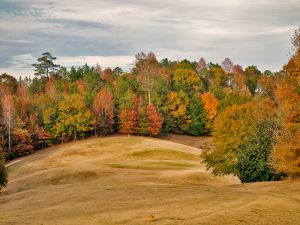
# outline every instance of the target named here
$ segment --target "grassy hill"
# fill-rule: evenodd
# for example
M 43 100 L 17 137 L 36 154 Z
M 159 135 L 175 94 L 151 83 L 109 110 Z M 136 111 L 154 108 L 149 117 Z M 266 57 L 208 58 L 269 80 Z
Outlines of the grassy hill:
M 229 176 L 223 177 L 214 177 L 201 163 L 199 159 L 202 149 L 181 144 L 184 138 L 175 137 L 173 142 L 171 137 L 166 140 L 138 137 L 115 136 L 103 138 L 94 138 L 53 147 L 24 158 L 19 162 L 9 167 L 9 184 L 0 195 L 0 224 L 60 225 L 101 224 L 232 224 L 300 224 L 300 181 L 271 182 L 246 184 L 241 184 L 237 178 Z M 154 222 L 148 222 L 149 215 L 154 215 Z M 206 146 L 208 142 L 204 139 L 198 140 Z M 188 139 L 188 143 L 196 142 Z

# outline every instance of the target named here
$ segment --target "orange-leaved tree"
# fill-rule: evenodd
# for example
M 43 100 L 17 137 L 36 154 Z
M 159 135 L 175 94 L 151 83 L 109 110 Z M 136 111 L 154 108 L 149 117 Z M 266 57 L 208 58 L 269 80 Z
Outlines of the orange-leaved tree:
M 211 132 L 213 128 L 214 120 L 216 117 L 218 113 L 219 100 L 210 92 L 206 92 L 206 93 L 200 95 L 201 100 L 203 104 L 205 110 L 206 124 L 206 129 L 210 132 Z
M 124 107 L 120 109 L 119 118 L 119 132 L 123 134 L 137 134 L 138 130 L 138 115 L 139 117 L 138 110 L 138 98 L 139 97 L 135 96 L 132 103 L 131 102 L 131 106 L 127 107 Z
M 114 116 L 114 101 L 112 93 L 104 87 L 100 90 L 100 91 L 96 96 L 94 100 L 92 108 L 95 115 L 96 120 L 95 127 L 95 134 L 100 134 L 104 135 L 109 134 L 113 132 Z
M 300 29 L 295 31 L 295 34 L 292 40 L 296 51 L 289 61 L 284 67 L 285 75 L 281 77 L 277 85 L 277 88 L 275 92 L 275 95 L 279 104 L 279 108 L 282 114 L 285 126 L 283 132 L 278 138 L 277 143 L 274 147 L 273 152 L 273 156 L 272 165 L 276 168 L 278 172 L 283 172 L 288 174 L 291 176 L 300 176 L 300 129 L 300 57 Z
M 158 112 L 156 108 L 153 104 L 151 104 L 147 106 L 147 110 L 148 122 L 148 132 L 150 136 L 156 136 L 160 134 L 160 131 L 162 127 L 163 121 L 163 119 L 161 113 Z

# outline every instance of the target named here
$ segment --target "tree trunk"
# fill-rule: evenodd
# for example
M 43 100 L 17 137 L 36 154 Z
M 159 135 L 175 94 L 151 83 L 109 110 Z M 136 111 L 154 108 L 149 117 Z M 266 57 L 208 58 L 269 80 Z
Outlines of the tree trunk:
M 151 103 L 151 90 L 149 88 L 148 93 L 148 105 L 152 104 Z
M 8 123 L 8 140 L 9 138 L 8 143 L 9 141 L 8 145 L 9 143 L 8 152 L 8 157 L 10 156 L 11 152 L 11 146 L 12 148 L 11 143 L 11 119 L 10 106 L 9 108 Z
M 77 132 L 75 128 L 74 135 L 74 139 L 77 140 Z

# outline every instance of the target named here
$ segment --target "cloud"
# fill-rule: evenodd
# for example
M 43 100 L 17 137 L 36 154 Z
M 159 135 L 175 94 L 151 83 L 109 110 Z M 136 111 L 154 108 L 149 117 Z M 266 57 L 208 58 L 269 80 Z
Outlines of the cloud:
M 128 70 L 131 66 L 134 61 L 134 57 L 132 56 L 79 56 L 75 57 L 58 57 L 57 63 L 66 67 L 69 68 L 72 66 L 81 66 L 85 64 L 92 66 L 97 65 L 95 64 L 100 64 L 100 66 L 104 68 L 108 67 L 113 68 L 118 66 Z
M 73 66 L 76 67 L 82 66 L 86 64 L 90 66 L 94 66 L 99 63 L 102 68 L 108 68 L 106 67 L 114 68 L 118 66 L 122 68 L 125 71 L 129 71 L 133 64 L 135 59 L 134 56 L 78 56 L 74 57 L 62 56 L 58 56 L 55 63 L 65 67 L 69 69 Z M 5 73 L 12 74 L 16 76 L 28 76 L 33 77 L 34 72 L 33 71 L 34 69 L 32 65 L 34 63 L 36 63 L 36 58 L 29 54 L 24 54 L 22 55 L 17 55 L 9 59 L 7 64 L 0 64 L 0 74 Z
M 153 51 L 160 58 L 182 59 L 197 60 L 203 56 L 207 61 L 220 62 L 226 57 L 230 57 L 235 62 L 245 66 L 255 64 L 262 70 L 266 69 L 279 70 L 287 60 L 287 54 L 290 48 L 290 38 L 300 21 L 300 0 L 250 0 L 212 0 L 208 1 L 198 0 L 166 0 L 162 1 L 154 0 L 150 1 L 132 0 L 97 0 L 83 1 L 79 0 L 67 1 L 53 0 L 49 1 L 27 0 L 2 0 L 0 4 L 0 51 L 7 68 L 15 68 L 16 64 L 10 60 L 19 55 L 30 55 L 35 59 L 43 52 L 48 51 L 59 58 L 67 58 L 69 64 L 75 63 L 84 56 L 88 56 L 91 62 L 93 57 L 105 57 L 110 63 L 119 62 L 120 57 L 128 58 L 141 51 Z

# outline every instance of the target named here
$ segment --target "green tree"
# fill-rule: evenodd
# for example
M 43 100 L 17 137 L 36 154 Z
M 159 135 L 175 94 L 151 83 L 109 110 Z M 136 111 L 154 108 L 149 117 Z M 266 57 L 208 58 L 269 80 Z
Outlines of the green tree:
M 53 57 L 50 52 L 46 52 L 41 54 L 43 55 L 37 59 L 38 63 L 34 64 L 31 65 L 35 67 L 35 75 L 38 76 L 46 76 L 48 79 L 50 73 L 56 71 L 56 69 L 60 66 L 56 64 L 55 65 L 53 61 L 57 58 L 55 57 Z
M 70 70 L 67 74 L 67 76 L 70 82 L 74 82 L 78 80 L 82 79 L 83 75 L 84 75 L 82 69 L 79 67 L 77 70 L 73 65 Z
M 89 72 L 85 74 L 83 79 L 84 79 L 85 92 L 85 96 L 87 101 L 88 106 L 91 106 L 93 102 L 95 97 L 102 87 L 103 87 L 104 83 L 102 79 L 101 78 L 100 74 L 94 71 L 89 71 Z
M 188 94 L 189 97 L 191 97 L 197 92 L 201 91 L 203 87 L 203 85 L 200 78 L 193 69 L 178 69 L 174 71 L 172 75 L 173 83 L 173 88 L 176 92 L 183 91 Z
M 48 96 L 50 95 L 43 94 L 38 97 L 36 101 L 37 103 L 37 108 L 40 119 L 42 122 L 44 129 L 50 134 L 54 136 L 57 136 L 55 135 L 56 131 L 55 124 L 57 123 L 58 119 L 58 107 L 59 101 L 50 97 Z
M 190 116 L 191 120 L 191 122 L 189 125 L 188 133 L 196 136 L 203 135 L 205 132 L 205 111 L 202 103 L 200 100 L 199 96 L 195 95 L 194 95 L 190 102 L 188 106 L 188 112 Z
M 31 84 L 30 82 L 29 91 L 32 94 L 40 94 L 44 92 L 45 91 L 45 87 L 48 81 L 48 78 L 46 77 L 41 77 L 39 78 L 35 77 L 34 79 L 33 77 Z
M 253 96 L 257 90 L 257 86 L 259 78 L 262 74 L 261 71 L 259 71 L 257 67 L 253 65 L 254 66 L 248 66 L 245 70 L 244 74 L 246 78 L 246 83 L 248 87 L 252 94 Z
M 252 99 L 252 97 L 248 95 L 242 95 L 236 92 L 231 91 L 226 94 L 225 98 L 220 101 L 220 111 L 221 111 L 233 105 L 241 105 L 251 101 Z
M 138 114 L 138 126 L 137 131 L 139 135 L 141 135 L 145 136 L 149 134 L 149 123 L 147 113 L 146 114 L 145 109 L 142 109 Z
M 114 94 L 117 106 L 120 108 L 128 107 L 127 108 L 131 106 L 136 93 L 140 92 L 139 84 L 138 83 L 134 77 L 127 73 L 119 77 L 118 77 L 115 89 L 114 90 Z
M 282 174 L 276 173 L 274 169 L 270 165 L 271 152 L 274 140 L 274 133 L 279 132 L 280 127 L 277 121 L 271 120 L 264 120 L 255 125 L 254 130 L 246 142 L 238 146 L 237 151 L 237 162 L 235 166 L 235 173 L 243 183 L 244 182 L 270 181 L 277 180 L 281 180 Z
M 169 85 L 167 81 L 163 77 L 159 76 L 154 79 L 154 80 L 152 92 L 152 101 L 154 105 L 158 107 L 161 111 L 165 111 L 165 110 L 161 108 L 166 108 L 165 101 L 166 103 L 167 96 L 169 92 Z

